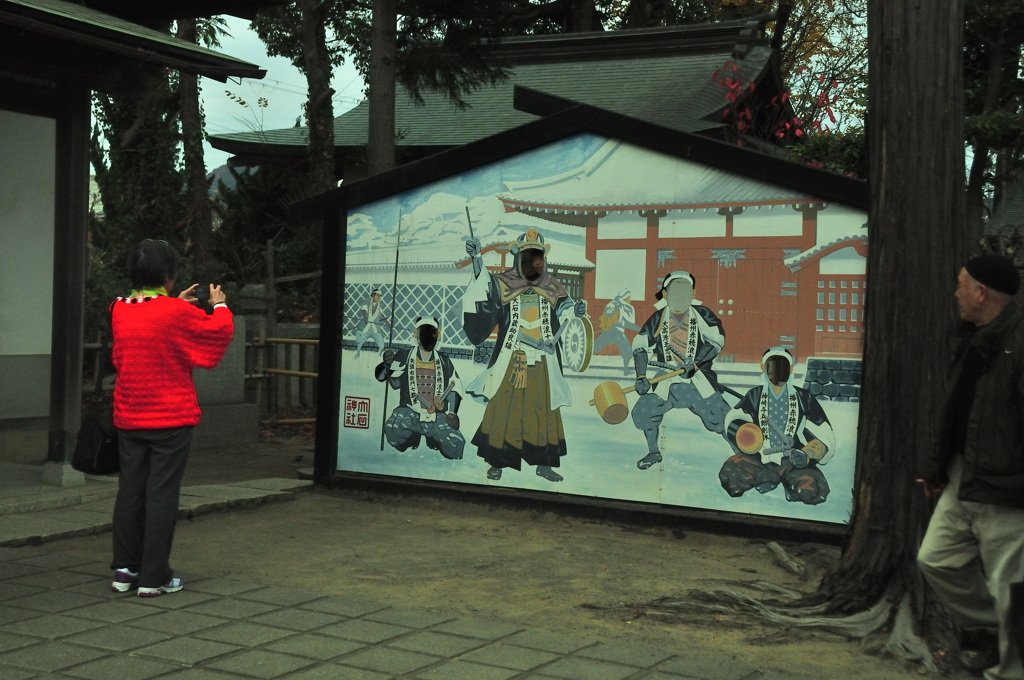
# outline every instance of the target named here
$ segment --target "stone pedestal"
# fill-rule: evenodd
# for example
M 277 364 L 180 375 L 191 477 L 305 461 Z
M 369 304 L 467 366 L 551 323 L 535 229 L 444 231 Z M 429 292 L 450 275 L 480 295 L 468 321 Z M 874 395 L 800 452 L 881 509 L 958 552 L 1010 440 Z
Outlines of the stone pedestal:
M 192 448 L 197 449 L 254 444 L 258 441 L 258 406 L 245 401 L 245 367 L 246 318 L 240 315 L 234 315 L 235 333 L 232 341 L 219 365 L 214 370 L 194 369 L 193 374 L 198 399 L 202 412 L 202 422 L 196 427 L 193 435 Z
M 64 488 L 83 486 L 85 485 L 85 478 L 84 474 L 72 468 L 70 464 L 64 463 L 47 462 L 42 466 L 41 483 L 46 486 L 52 486 Z

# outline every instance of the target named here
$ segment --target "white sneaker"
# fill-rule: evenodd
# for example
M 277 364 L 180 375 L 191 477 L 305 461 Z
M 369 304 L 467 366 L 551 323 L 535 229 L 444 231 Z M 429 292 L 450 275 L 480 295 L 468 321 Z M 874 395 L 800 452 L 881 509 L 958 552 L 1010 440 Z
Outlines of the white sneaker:
M 127 592 L 138 585 L 138 572 L 134 573 L 127 569 L 122 568 L 115 571 L 111 589 L 114 592 Z
M 164 594 L 177 592 L 183 589 L 183 585 L 180 579 L 175 577 L 162 586 L 156 587 L 139 587 L 138 592 L 138 597 L 155 597 Z

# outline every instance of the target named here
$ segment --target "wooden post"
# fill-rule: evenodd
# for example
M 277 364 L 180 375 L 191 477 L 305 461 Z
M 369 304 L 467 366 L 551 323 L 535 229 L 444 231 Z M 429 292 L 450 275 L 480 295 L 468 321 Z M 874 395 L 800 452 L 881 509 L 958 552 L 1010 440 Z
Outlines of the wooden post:
M 58 89 L 57 99 L 60 103 L 56 124 L 56 167 L 54 193 L 56 197 L 54 216 L 53 298 L 51 324 L 50 404 L 47 460 L 51 463 L 62 464 L 70 462 L 80 424 L 81 408 L 81 382 L 83 367 L 84 290 L 86 286 L 87 262 L 88 151 L 90 136 L 88 121 L 91 91 L 79 84 L 65 84 Z
M 266 286 L 267 304 L 264 344 L 267 339 L 275 335 L 275 316 L 276 302 L 274 258 L 274 246 L 273 239 L 268 239 L 265 254 L 265 259 L 267 271 L 267 281 Z M 277 378 L 267 380 L 267 399 L 268 417 L 274 418 L 277 414 Z M 264 351 L 265 367 L 276 368 L 276 348 L 268 349 L 265 343 Z

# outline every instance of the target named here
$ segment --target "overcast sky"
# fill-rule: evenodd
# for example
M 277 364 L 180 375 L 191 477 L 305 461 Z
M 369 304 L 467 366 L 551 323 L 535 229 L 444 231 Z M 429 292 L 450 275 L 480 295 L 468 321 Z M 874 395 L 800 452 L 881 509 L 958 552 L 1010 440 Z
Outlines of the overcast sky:
M 225 83 L 205 78 L 201 79 L 202 101 L 206 119 L 206 132 L 211 135 L 262 129 L 269 130 L 292 127 L 297 119 L 302 117 L 303 104 L 306 98 L 305 76 L 284 58 L 267 56 L 265 47 L 256 34 L 250 30 L 248 20 L 226 17 L 231 37 L 223 37 L 218 52 L 252 63 L 267 71 L 267 75 L 261 80 L 250 79 L 230 80 Z M 334 111 L 336 116 L 354 107 L 364 96 L 364 81 L 351 64 L 347 63 L 335 70 L 332 83 Z M 206 170 L 211 171 L 227 162 L 228 154 L 214 149 L 207 143 L 205 149 Z M 231 99 L 231 95 L 243 99 L 249 106 L 243 106 Z M 267 99 L 267 107 L 259 108 L 257 103 L 260 97 Z

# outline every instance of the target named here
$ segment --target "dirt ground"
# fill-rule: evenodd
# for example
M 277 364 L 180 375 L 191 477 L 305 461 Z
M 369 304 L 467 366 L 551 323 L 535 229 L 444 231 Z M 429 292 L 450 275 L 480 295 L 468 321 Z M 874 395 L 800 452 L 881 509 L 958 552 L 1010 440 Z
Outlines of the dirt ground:
M 427 610 L 459 617 L 503 620 L 533 628 L 640 643 L 658 650 L 683 651 L 695 645 L 707 653 L 779 673 L 831 679 L 891 680 L 918 677 L 926 671 L 918 664 L 907 664 L 878 652 L 886 636 L 851 642 L 830 633 L 764 625 L 747 616 L 692 609 L 679 618 L 642 604 L 699 590 L 732 590 L 761 598 L 768 597 L 748 586 L 753 581 L 765 581 L 797 591 L 812 592 L 825 568 L 839 556 L 837 547 L 813 543 L 781 543 L 809 568 L 804 580 L 781 568 L 766 547 L 767 540 L 678 529 L 663 523 L 653 526 L 591 518 L 575 513 L 558 513 L 413 493 L 336 489 L 299 494 L 294 501 L 266 505 L 253 510 L 207 515 L 178 524 L 172 563 L 186 582 L 190 572 L 367 598 L 406 608 Z M 309 429 L 263 436 L 258 446 L 192 453 L 184 485 L 294 476 L 296 469 L 313 466 L 313 439 Z M 109 535 L 65 540 L 60 547 L 106 559 L 109 553 Z

